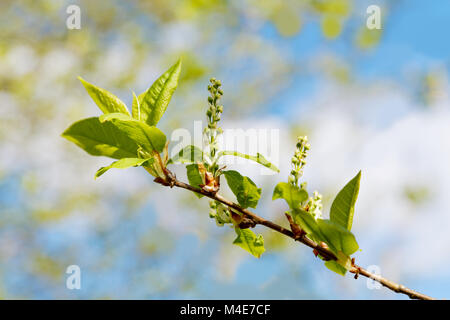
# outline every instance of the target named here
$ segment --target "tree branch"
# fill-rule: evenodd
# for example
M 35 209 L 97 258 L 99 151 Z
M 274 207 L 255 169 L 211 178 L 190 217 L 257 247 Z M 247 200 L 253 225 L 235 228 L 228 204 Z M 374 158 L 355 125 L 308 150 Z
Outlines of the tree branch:
M 212 193 L 177 180 L 175 177 L 170 177 L 170 184 L 157 179 L 156 178 L 155 182 L 171 187 L 175 186 L 181 188 L 200 194 L 222 203 L 225 205 L 238 211 L 251 220 L 256 224 L 262 225 L 291 238 L 317 251 L 323 258 L 330 260 L 337 260 L 337 259 L 333 252 L 321 246 L 310 239 L 304 234 L 300 236 L 296 235 L 291 231 L 271 221 L 265 219 L 229 200 L 216 193 Z M 434 300 L 434 298 L 420 293 L 382 277 L 382 276 L 371 273 L 365 269 L 353 263 L 353 267 L 348 271 L 355 274 L 355 279 L 357 279 L 359 275 L 372 279 L 389 289 L 397 293 L 405 294 L 412 299 L 429 300 Z

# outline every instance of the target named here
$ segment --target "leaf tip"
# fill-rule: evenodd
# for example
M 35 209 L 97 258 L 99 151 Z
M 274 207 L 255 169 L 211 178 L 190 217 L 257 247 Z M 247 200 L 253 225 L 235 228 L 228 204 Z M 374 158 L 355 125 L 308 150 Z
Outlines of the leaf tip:
M 85 87 L 88 82 L 85 80 L 80 76 L 77 77 L 77 78 Z

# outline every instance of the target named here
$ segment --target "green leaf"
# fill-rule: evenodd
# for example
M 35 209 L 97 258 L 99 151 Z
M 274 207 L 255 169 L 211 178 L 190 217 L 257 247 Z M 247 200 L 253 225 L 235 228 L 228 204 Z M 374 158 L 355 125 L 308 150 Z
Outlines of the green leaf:
M 203 156 L 204 158 L 203 152 L 201 149 L 193 145 L 190 145 L 180 150 L 181 151 L 167 162 L 170 163 L 174 163 L 178 162 L 183 163 L 192 163 L 203 162 Z
M 80 77 L 77 78 L 81 81 L 88 93 L 103 113 L 119 113 L 130 114 L 124 102 L 121 101 L 118 97 L 111 93 L 106 90 L 96 86 L 86 81 Z
M 140 112 L 141 114 L 140 108 L 140 104 L 139 100 L 134 91 L 131 93 L 133 94 L 132 107 L 132 117 L 135 119 L 140 121 Z
M 300 228 L 304 230 L 314 241 L 318 242 L 322 241 L 323 237 L 322 237 L 320 229 L 317 222 L 311 214 L 300 208 L 295 208 L 290 212 L 292 212 L 292 216 L 295 223 L 300 226 Z
M 137 156 L 138 145 L 124 133 L 111 123 L 107 122 L 101 123 L 97 117 L 93 117 L 78 121 L 71 125 L 62 135 L 65 138 L 74 143 L 90 154 L 96 156 L 105 156 L 117 159 L 126 158 L 133 158 Z
M 159 121 L 166 110 L 169 103 L 174 92 L 177 87 L 181 68 L 181 60 L 178 60 L 176 63 L 157 79 L 147 91 L 139 95 L 138 99 L 140 106 L 140 120 L 150 125 L 155 126 Z
M 349 256 L 358 250 L 359 247 L 354 236 L 351 232 L 340 225 L 330 220 L 317 219 L 317 223 L 319 227 L 322 239 L 330 248 L 337 253 L 340 251 Z
M 154 126 L 150 126 L 145 123 L 132 119 L 131 117 L 116 113 L 112 114 L 104 115 L 100 117 L 100 121 L 106 123 L 110 122 L 120 130 L 126 134 L 130 139 L 134 140 L 136 144 L 140 146 L 146 151 L 150 153 L 155 150 L 160 153 L 164 149 L 166 141 L 166 137 L 163 132 Z
M 131 167 L 134 167 L 143 165 L 144 163 L 153 162 L 154 159 L 150 158 L 146 159 L 136 158 L 123 158 L 119 160 L 114 162 L 110 165 L 106 167 L 103 167 L 98 170 L 95 175 L 95 179 L 96 179 L 102 175 L 107 171 L 112 168 L 123 169 Z
M 99 117 L 100 122 L 105 123 L 103 122 L 111 121 L 116 119 L 119 120 L 127 121 L 134 120 L 130 115 L 128 115 L 121 113 L 107 113 L 109 114 L 104 114 Z
M 261 196 L 261 189 L 257 187 L 251 179 L 247 177 L 243 176 L 238 172 L 233 170 L 229 170 L 223 172 L 227 181 L 228 185 L 236 197 L 238 202 L 242 208 L 250 207 L 255 208 Z
M 359 247 L 354 236 L 351 232 L 340 225 L 330 220 L 318 219 L 313 219 L 312 215 L 302 209 L 296 209 L 292 211 L 293 220 L 315 241 L 318 242 L 323 241 L 329 246 L 330 250 L 337 254 L 341 252 L 348 256 L 354 253 Z
M 199 187 L 204 184 L 203 178 L 202 177 L 199 171 L 198 165 L 196 164 L 191 164 L 186 166 L 188 180 L 190 185 L 197 187 Z M 197 193 L 193 193 L 199 198 L 203 198 L 203 195 Z
M 325 266 L 332 271 L 335 272 L 340 275 L 345 276 L 347 269 L 341 265 L 336 261 L 332 260 L 330 260 L 325 262 Z
M 330 211 L 330 219 L 335 222 L 347 229 L 351 230 L 353 220 L 355 204 L 358 196 L 360 184 L 361 172 L 360 170 L 357 175 L 349 182 L 346 185 L 338 194 L 332 204 Z
M 231 155 L 243 158 L 254 161 L 276 172 L 279 172 L 279 169 L 274 165 L 267 160 L 264 156 L 257 152 L 257 156 L 252 156 L 240 153 L 241 152 L 233 151 L 222 151 L 220 152 L 219 153 L 218 158 L 225 155 Z
M 308 199 L 308 194 L 305 189 L 301 189 L 297 186 L 284 182 L 279 182 L 275 188 L 273 193 L 272 200 L 280 199 L 284 199 L 288 204 L 291 209 L 297 209 L 302 202 Z
M 241 229 L 237 227 L 235 229 L 237 237 L 233 242 L 233 244 L 237 245 L 247 251 L 258 259 L 265 250 L 264 245 L 264 241 L 262 235 L 256 236 L 254 232 L 249 229 Z

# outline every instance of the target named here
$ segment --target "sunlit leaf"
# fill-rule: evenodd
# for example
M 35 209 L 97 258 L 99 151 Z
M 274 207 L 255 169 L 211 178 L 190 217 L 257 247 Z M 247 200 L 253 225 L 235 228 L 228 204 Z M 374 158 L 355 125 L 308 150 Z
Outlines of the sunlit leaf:
M 181 60 L 178 60 L 177 62 L 155 81 L 149 89 L 138 97 L 140 108 L 140 120 L 154 127 L 159 121 L 166 110 L 169 103 L 174 92 L 177 87 L 181 68 Z
M 330 260 L 325 262 L 325 266 L 332 271 L 340 275 L 344 276 L 346 273 L 347 269 L 341 265 L 336 261 L 332 260 Z
M 140 115 L 140 105 L 139 100 L 134 91 L 131 93 L 133 94 L 132 107 L 132 117 L 135 119 L 140 121 L 141 120 Z
M 274 165 L 267 160 L 264 156 L 257 152 L 257 156 L 252 156 L 248 155 L 235 151 L 220 151 L 218 157 L 219 158 L 226 155 L 231 155 L 243 158 L 254 161 L 274 171 L 279 172 L 279 169 Z
M 349 256 L 358 250 L 359 247 L 354 236 L 350 231 L 339 225 L 330 220 L 317 219 L 317 223 L 320 230 L 320 235 L 323 241 L 328 244 L 330 248 L 334 248 L 334 251 L 337 252 L 342 251 L 344 254 Z
M 199 164 L 191 164 L 186 166 L 188 180 L 190 185 L 191 185 L 195 187 L 199 187 L 204 184 L 204 182 L 199 170 L 198 165 Z M 203 198 L 203 195 L 197 193 L 193 193 L 199 198 Z
M 284 199 L 288 204 L 290 208 L 294 209 L 299 207 L 300 203 L 308 199 L 308 194 L 305 190 L 286 182 L 278 183 L 273 192 L 272 200 L 280 199 Z
M 249 229 L 241 229 L 237 227 L 235 229 L 237 237 L 233 242 L 233 244 L 237 245 L 247 251 L 255 257 L 259 258 L 265 250 L 264 245 L 264 241 L 262 235 L 257 235 Z
M 134 167 L 143 165 L 144 163 L 153 162 L 153 159 L 149 158 L 148 159 L 132 158 L 123 158 L 119 160 L 114 162 L 110 165 L 105 167 L 103 167 L 98 170 L 95 175 L 95 179 L 99 177 L 105 173 L 107 171 L 112 168 L 123 169 L 131 167 Z
M 322 237 L 320 229 L 316 221 L 312 215 L 304 210 L 299 208 L 296 208 L 291 211 L 294 222 L 304 230 L 311 239 L 317 242 L 322 241 L 323 237 Z
M 106 90 L 96 86 L 86 81 L 80 77 L 77 78 L 82 82 L 88 93 L 97 105 L 102 111 L 104 113 L 119 113 L 130 114 L 124 102 L 121 101 L 118 97 Z
M 104 123 L 105 122 L 110 121 L 115 119 L 127 121 L 134 120 L 131 116 L 126 114 L 120 113 L 107 113 L 109 114 L 104 114 L 99 117 L 100 122 Z
M 163 132 L 154 126 L 150 126 L 140 121 L 132 119 L 131 117 L 115 113 L 106 115 L 100 117 L 100 121 L 107 123 L 111 123 L 124 133 L 138 145 L 142 147 L 146 151 L 150 153 L 155 150 L 160 153 L 164 149 L 166 141 L 166 137 Z
M 357 175 L 349 182 L 343 188 L 338 194 L 334 200 L 331 207 L 330 212 L 330 219 L 340 225 L 349 230 L 351 230 L 353 220 L 355 204 L 358 196 L 360 184 L 361 172 L 360 170 Z
M 233 170 L 223 171 L 224 175 L 230 188 L 235 195 L 240 206 L 244 208 L 250 207 L 255 208 L 261 196 L 261 189 L 257 187 L 251 179 L 247 177 L 243 176 L 238 172 Z
M 183 163 L 193 163 L 202 162 L 204 156 L 203 151 L 199 148 L 193 145 L 190 145 L 180 150 L 180 152 L 169 160 L 168 163 L 174 163 L 178 162 Z
M 328 219 L 314 219 L 311 214 L 301 209 L 292 210 L 293 220 L 316 242 L 324 241 L 335 254 L 342 252 L 346 255 L 349 256 L 358 250 L 359 247 L 354 236 L 350 231 Z
M 65 130 L 62 136 L 78 145 L 81 148 L 90 154 L 96 156 L 106 156 L 117 159 L 126 158 L 132 158 L 137 156 L 138 145 L 126 134 L 109 122 L 101 123 L 97 117 L 93 117 L 77 121 Z

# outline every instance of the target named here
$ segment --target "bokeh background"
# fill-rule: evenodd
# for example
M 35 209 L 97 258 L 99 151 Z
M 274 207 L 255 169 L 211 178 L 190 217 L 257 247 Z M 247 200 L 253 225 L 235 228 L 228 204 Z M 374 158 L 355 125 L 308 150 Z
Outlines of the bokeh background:
M 225 95 L 223 123 L 226 128 L 271 128 L 280 130 L 280 175 L 261 175 L 258 167 L 248 163 L 238 167 L 264 189 L 256 212 L 283 224 L 284 202 L 269 200 L 275 184 L 286 179 L 297 134 L 308 134 L 312 147 L 304 176 L 311 192 L 316 189 L 325 195 L 325 216 L 336 192 L 362 168 L 363 176 L 353 229 L 362 250 L 354 255 L 362 266 L 378 265 L 383 275 L 437 298 L 450 298 L 450 198 L 450 99 L 448 94 L 450 7 L 448 0 L 369 0 L 239 0 L 29 1 L 1 0 L 0 13 L 0 297 L 35 299 L 164 299 L 169 298 L 306 299 L 405 299 L 385 289 L 369 289 L 365 279 L 355 280 L 332 273 L 306 248 L 260 227 L 256 231 L 264 235 L 267 252 L 258 260 L 231 243 L 235 235 L 231 228 L 218 228 L 208 216 L 208 200 L 200 200 L 183 190 L 169 190 L 153 183 L 143 169 L 113 170 L 94 182 L 94 172 L 111 160 L 92 157 L 59 136 L 73 120 L 101 114 L 76 78 L 80 76 L 115 93 L 129 105 L 132 91 L 142 92 L 165 70 L 181 56 L 184 64 L 180 84 L 160 125 L 167 133 L 177 128 L 192 129 L 194 120 L 204 120 L 208 80 L 212 75 L 222 80 Z M 373 3 L 382 8 L 382 31 L 366 29 L 366 8 Z M 81 266 L 81 290 L 67 290 L 65 269 L 72 264 Z M 66 29 L 67 5 L 76 4 L 81 7 L 81 30 Z M 174 168 L 182 179 L 184 170 Z

